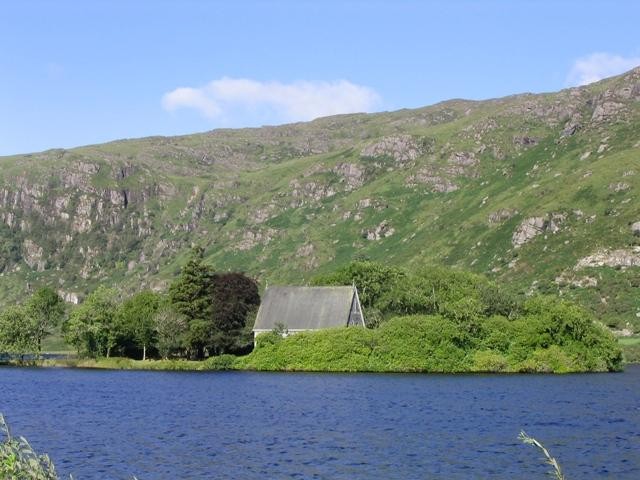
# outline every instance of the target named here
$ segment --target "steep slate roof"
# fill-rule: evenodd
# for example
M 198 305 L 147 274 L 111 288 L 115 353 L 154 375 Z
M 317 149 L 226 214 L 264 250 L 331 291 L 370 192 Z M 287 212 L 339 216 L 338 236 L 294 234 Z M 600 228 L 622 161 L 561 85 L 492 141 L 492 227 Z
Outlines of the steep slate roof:
M 354 297 L 354 288 L 349 286 L 329 287 L 305 287 L 277 286 L 267 288 L 264 294 L 255 323 L 254 330 L 273 330 L 278 322 L 291 330 L 311 330 L 342 326 L 346 326 Z

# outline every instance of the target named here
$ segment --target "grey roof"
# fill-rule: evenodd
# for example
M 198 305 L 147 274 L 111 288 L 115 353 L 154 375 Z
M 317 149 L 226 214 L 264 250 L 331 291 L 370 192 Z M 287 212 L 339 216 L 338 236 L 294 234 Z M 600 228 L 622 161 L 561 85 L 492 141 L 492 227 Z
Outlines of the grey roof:
M 354 296 L 354 288 L 350 286 L 326 287 L 307 287 L 277 286 L 267 288 L 263 296 L 255 324 L 254 330 L 271 330 L 279 323 L 292 330 L 320 329 L 347 325 L 348 319 Z

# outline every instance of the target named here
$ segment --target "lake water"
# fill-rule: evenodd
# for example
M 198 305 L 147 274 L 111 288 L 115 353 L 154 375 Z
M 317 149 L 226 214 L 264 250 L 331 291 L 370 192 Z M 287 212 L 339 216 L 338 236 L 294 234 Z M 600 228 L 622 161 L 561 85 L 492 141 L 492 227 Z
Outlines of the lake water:
M 557 376 L 472 376 L 348 374 L 190 373 L 0 368 L 0 408 L 16 435 L 24 435 L 38 451 L 49 453 L 61 474 L 73 473 L 77 480 L 126 479 L 135 474 L 140 480 L 163 479 L 450 479 L 543 479 L 547 470 L 538 451 L 516 439 L 521 428 L 544 443 L 559 460 L 569 479 L 640 479 L 640 366 L 630 366 L 625 373 Z

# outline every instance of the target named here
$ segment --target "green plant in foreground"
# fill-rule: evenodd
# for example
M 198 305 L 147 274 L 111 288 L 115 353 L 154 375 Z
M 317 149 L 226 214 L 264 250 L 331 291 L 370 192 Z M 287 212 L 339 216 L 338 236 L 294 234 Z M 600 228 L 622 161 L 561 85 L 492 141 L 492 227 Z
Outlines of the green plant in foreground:
M 4 438 L 0 444 L 0 478 L 4 480 L 59 480 L 53 464 L 47 455 L 38 455 L 32 448 L 24 437 L 13 438 L 2 414 L 0 414 L 0 432 Z
M 518 437 L 523 443 L 535 446 L 536 447 L 541 450 L 545 457 L 545 462 L 553 468 L 550 470 L 549 474 L 558 480 L 567 480 L 562 471 L 557 459 L 551 456 L 549 451 L 539 441 L 534 438 L 529 436 L 523 431 L 521 431 Z

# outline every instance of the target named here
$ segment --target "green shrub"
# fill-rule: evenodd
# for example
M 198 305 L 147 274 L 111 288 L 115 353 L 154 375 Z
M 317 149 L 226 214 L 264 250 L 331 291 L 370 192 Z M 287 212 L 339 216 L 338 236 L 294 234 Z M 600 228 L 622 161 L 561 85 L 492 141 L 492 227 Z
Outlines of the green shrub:
M 0 438 L 0 478 L 10 480 L 57 480 L 58 478 L 53 464 L 47 455 L 40 455 L 33 450 L 26 439 L 22 437 L 16 438 L 12 436 L 2 414 L 0 414 L 0 433 L 3 438 Z
M 236 361 L 236 356 L 229 354 L 224 354 L 222 355 L 209 357 L 204 363 L 204 368 L 208 370 L 234 370 Z
M 516 370 L 520 372 L 531 373 L 566 373 L 584 370 L 578 366 L 574 360 L 557 345 L 552 345 L 548 348 L 544 349 L 537 349 L 530 354 L 526 360 L 517 365 Z
M 490 350 L 479 350 L 474 353 L 472 370 L 476 372 L 503 372 L 508 371 L 509 367 L 508 361 L 504 355 L 498 352 Z

